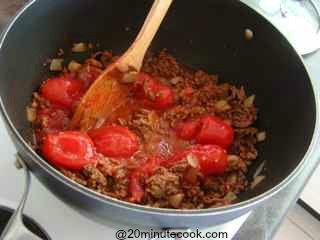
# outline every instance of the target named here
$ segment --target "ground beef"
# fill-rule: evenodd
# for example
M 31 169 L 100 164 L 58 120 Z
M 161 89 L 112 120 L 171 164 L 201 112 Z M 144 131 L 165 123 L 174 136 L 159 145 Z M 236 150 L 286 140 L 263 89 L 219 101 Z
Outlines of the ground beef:
M 175 58 L 172 56 L 168 54 L 166 50 L 162 50 L 158 55 L 154 56 L 153 55 L 149 53 L 146 57 L 144 63 L 143 70 L 146 72 L 151 74 L 155 76 L 162 77 L 166 79 L 171 79 L 178 76 L 183 76 L 184 71 L 183 70 L 177 62 Z
M 170 195 L 166 194 L 165 189 L 160 187 L 166 180 L 163 176 L 170 176 L 170 179 L 180 179 L 180 187 L 174 184 L 173 191 L 179 192 L 181 200 L 180 207 L 188 209 L 214 207 L 229 204 L 233 201 L 223 198 L 230 192 L 238 194 L 246 189 L 248 184 L 245 174 L 247 171 L 247 165 L 258 156 L 255 146 L 257 142 L 256 135 L 258 130 L 251 126 L 257 118 L 257 110 L 253 103 L 248 101 L 250 97 L 248 97 L 243 87 L 238 88 L 230 84 L 226 83 L 218 84 L 218 75 L 210 75 L 201 70 L 193 71 L 181 65 L 170 55 L 165 51 L 161 51 L 159 55 L 147 58 L 145 62 L 143 70 L 155 76 L 168 79 L 167 84 L 173 85 L 176 93 L 176 105 L 164 113 L 162 118 L 169 123 L 171 127 L 184 120 L 198 117 L 205 114 L 217 115 L 233 126 L 235 130 L 235 138 L 231 148 L 230 154 L 234 154 L 229 157 L 230 160 L 226 175 L 220 176 L 214 176 L 206 177 L 193 175 L 195 183 L 191 184 L 186 182 L 183 177 L 186 173 L 188 168 L 187 164 L 182 164 L 166 171 L 163 175 L 158 175 L 150 181 L 157 194 L 161 193 L 161 202 L 157 199 L 151 198 L 149 204 L 164 207 L 173 207 L 169 201 Z M 152 192 L 149 185 L 148 193 Z
M 256 135 L 258 131 L 256 128 L 250 127 L 249 128 L 239 129 L 235 129 L 235 137 L 233 143 L 231 147 L 230 152 L 237 155 L 241 158 L 247 162 L 249 162 L 257 158 L 258 153 L 254 145 L 258 142 L 257 141 Z
M 60 169 L 61 173 L 72 180 L 82 185 L 87 186 L 87 182 L 86 178 L 82 173 L 78 171 L 74 171 L 66 169 Z
M 107 185 L 107 179 L 101 172 L 94 164 L 91 164 L 84 167 L 83 172 L 84 175 L 87 179 L 87 186 L 90 188 L 98 190 L 96 191 L 102 192 L 103 190 Z
M 180 142 L 171 133 L 176 124 L 187 119 L 193 119 L 205 115 L 216 115 L 232 126 L 235 132 L 234 140 L 229 150 L 227 171 L 221 176 L 204 176 L 186 160 L 177 163 L 169 168 L 160 167 L 151 175 L 142 177 L 141 182 L 145 190 L 145 194 L 141 203 L 152 207 L 194 209 L 216 207 L 226 205 L 236 201 L 233 196 L 245 191 L 249 185 L 246 175 L 248 167 L 257 157 L 258 153 L 256 149 L 258 131 L 253 125 L 257 118 L 258 111 L 254 104 L 254 95 L 248 96 L 243 87 L 239 87 L 226 83 L 219 83 L 217 75 L 209 74 L 201 70 L 193 70 L 178 63 L 176 59 L 165 50 L 156 55 L 148 54 L 141 69 L 163 83 L 171 86 L 175 94 L 175 105 L 166 111 L 160 113 L 156 111 L 141 108 L 133 112 L 126 118 L 115 119 L 117 123 L 127 127 L 138 135 L 145 148 L 139 150 L 132 159 L 114 159 L 100 156 L 97 163 L 85 166 L 82 171 L 76 171 L 64 169 L 59 169 L 65 176 L 82 185 L 108 196 L 123 200 L 128 201 L 129 176 L 132 171 L 147 158 L 145 153 L 152 154 L 156 152 L 165 159 L 172 154 L 173 142 L 176 149 L 183 149 L 191 144 L 184 141 Z M 31 107 L 32 112 L 45 112 L 44 117 L 32 119 L 32 124 L 36 134 L 41 135 L 59 128 L 63 130 L 67 125 L 68 113 L 54 112 L 51 105 L 36 92 L 33 96 Z M 77 72 L 69 73 L 67 69 L 63 70 L 66 74 L 70 74 L 86 81 L 91 81 L 111 63 L 117 59 L 111 52 L 105 51 L 96 53 L 85 61 Z M 51 126 L 46 119 L 48 109 L 59 117 L 59 126 Z M 42 139 L 38 135 L 36 139 Z M 42 144 L 38 141 L 38 146 Z
M 124 199 L 127 197 L 128 193 L 128 181 L 127 176 L 128 170 L 128 166 L 116 160 L 108 158 L 101 158 L 98 163 L 97 165 L 97 169 L 102 173 L 107 181 L 107 184 L 104 189 L 103 193 L 119 199 Z
M 216 115 L 228 121 L 234 128 L 245 128 L 253 124 L 257 117 L 257 110 L 253 104 L 249 106 L 245 104 L 245 100 L 248 98 L 243 87 L 239 88 L 239 89 L 229 84 L 217 84 L 217 76 L 205 74 L 203 71 L 197 71 L 187 80 L 181 77 L 179 83 L 175 85 L 175 89 L 177 98 L 176 100 L 177 104 L 171 109 L 164 113 L 164 118 L 169 121 L 171 126 L 174 126 L 176 123 L 185 119 L 195 118 L 204 114 Z M 161 72 L 158 68 L 156 72 Z
M 150 193 L 155 199 L 161 199 L 166 198 L 169 196 L 174 195 L 180 192 L 181 187 L 180 184 L 180 177 L 175 174 L 174 174 L 165 168 L 159 168 L 155 173 L 155 174 L 148 179 L 147 178 L 146 185 L 146 192 Z

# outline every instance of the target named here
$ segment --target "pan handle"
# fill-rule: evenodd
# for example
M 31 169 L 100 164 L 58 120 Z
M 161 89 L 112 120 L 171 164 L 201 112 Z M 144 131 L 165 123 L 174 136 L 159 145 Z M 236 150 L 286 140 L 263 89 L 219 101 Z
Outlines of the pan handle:
M 23 211 L 29 192 L 31 184 L 31 177 L 30 172 L 25 163 L 17 153 L 15 164 L 18 169 L 22 169 L 24 170 L 25 180 L 25 186 L 23 195 L 20 201 L 19 205 L 13 214 L 3 232 L 0 237 L 0 240 L 42 240 L 38 236 L 33 233 L 26 228 L 23 222 Z

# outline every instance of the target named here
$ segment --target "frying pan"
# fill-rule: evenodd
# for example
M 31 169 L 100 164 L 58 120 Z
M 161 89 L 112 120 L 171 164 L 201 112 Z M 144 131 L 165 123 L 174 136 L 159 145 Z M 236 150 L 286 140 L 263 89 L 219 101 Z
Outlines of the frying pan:
M 34 0 L 21 10 L 2 35 L 0 49 L 0 82 L 1 112 L 18 152 L 34 175 L 41 181 L 44 186 L 63 201 L 87 216 L 105 223 L 107 219 L 151 227 L 170 228 L 186 228 L 210 226 L 228 221 L 246 213 L 271 197 L 288 184 L 302 171 L 306 161 L 315 147 L 314 143 L 319 134 L 317 103 L 309 77 L 301 58 L 280 32 L 259 14 L 239 1 L 233 0 L 211 0 L 191 1 L 175 0 L 151 47 L 154 52 L 166 48 L 183 64 L 220 75 L 221 82 L 226 81 L 239 86 L 243 85 L 250 94 L 257 94 L 256 103 L 259 109 L 258 127 L 267 131 L 267 140 L 259 146 L 259 157 L 251 166 L 248 174 L 250 179 L 261 162 L 266 161 L 266 179 L 256 187 L 240 195 L 239 203 L 228 206 L 211 209 L 187 210 L 160 209 L 136 205 L 100 195 L 66 178 L 51 166 L 28 145 L 32 138 L 32 132 L 26 118 L 25 108 L 31 102 L 31 93 L 36 90 L 48 74 L 43 64 L 47 58 L 54 56 L 59 48 L 69 48 L 73 42 L 99 42 L 102 49 L 112 49 L 114 53 L 121 54 L 135 37 L 152 3 L 148 0 Z M 251 29 L 254 34 L 252 40 L 247 40 L 244 36 L 245 29 Z

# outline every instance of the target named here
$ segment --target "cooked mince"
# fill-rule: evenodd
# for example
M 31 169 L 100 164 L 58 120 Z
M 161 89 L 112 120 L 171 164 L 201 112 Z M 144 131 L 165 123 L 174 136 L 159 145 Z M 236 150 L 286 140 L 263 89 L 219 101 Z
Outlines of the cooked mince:
M 248 167 L 259 155 L 255 145 L 266 138 L 266 133 L 257 129 L 254 125 L 257 119 L 257 109 L 254 102 L 256 95 L 248 95 L 243 87 L 219 81 L 219 76 L 200 70 L 193 70 L 181 64 L 165 50 L 153 55 L 149 54 L 145 59 L 141 72 L 148 75 L 161 86 L 166 86 L 158 91 L 160 95 L 166 93 L 163 89 L 171 89 L 173 96 L 170 103 L 154 103 L 161 98 L 151 85 L 144 83 L 141 87 L 148 101 L 141 101 L 130 91 L 126 104 L 127 108 L 120 113 L 113 115 L 101 120 L 95 127 L 108 126 L 115 131 L 126 128 L 136 145 L 127 147 L 122 154 L 135 153 L 127 157 L 118 157 L 117 152 L 108 155 L 113 149 L 106 149 L 106 154 L 98 151 L 98 135 L 90 135 L 97 149 L 96 160 L 76 169 L 53 164 L 63 175 L 80 184 L 104 195 L 126 201 L 130 201 L 139 204 L 162 208 L 190 209 L 211 208 L 230 204 L 237 201 L 237 195 L 249 188 L 255 187 L 259 182 L 263 180 L 265 176 L 257 176 L 253 182 L 249 183 L 246 175 Z M 32 125 L 37 141 L 37 150 L 43 155 L 42 149 L 46 136 L 68 130 L 68 124 L 77 105 L 81 99 L 78 95 L 71 97 L 75 102 L 62 101 L 54 102 L 56 96 L 46 97 L 45 86 L 45 81 L 38 92 L 33 93 L 33 99 L 28 110 L 28 120 L 32 121 Z M 234 130 L 234 135 L 230 146 L 221 142 L 221 146 L 225 149 L 227 165 L 218 169 L 210 169 L 205 171 L 198 154 L 200 148 L 195 147 L 207 141 L 206 136 L 202 136 L 199 129 L 206 124 L 211 124 L 212 119 L 219 119 L 221 125 L 225 124 Z M 77 80 L 85 90 L 81 92 L 82 96 L 92 83 L 106 67 L 117 59 L 110 51 L 96 53 L 83 62 L 71 61 L 57 78 L 69 78 L 74 87 L 78 89 Z M 128 72 L 119 82 L 129 88 L 136 83 L 137 72 Z M 50 66 L 51 70 L 62 70 L 61 59 L 53 59 Z M 177 135 L 176 131 L 181 123 L 187 123 L 191 130 Z M 86 50 L 87 46 L 82 43 L 74 44 L 72 51 L 79 52 Z M 174 158 L 180 161 L 172 161 L 167 164 L 161 162 Z M 148 163 L 152 167 L 152 171 L 145 168 Z M 173 157 L 177 152 L 181 153 L 181 157 Z M 246 38 L 251 35 L 246 31 Z M 187 149 L 194 149 L 186 153 Z M 203 125 L 198 125 L 199 120 Z M 193 135 L 192 131 L 198 132 Z M 104 148 L 103 143 L 100 148 Z

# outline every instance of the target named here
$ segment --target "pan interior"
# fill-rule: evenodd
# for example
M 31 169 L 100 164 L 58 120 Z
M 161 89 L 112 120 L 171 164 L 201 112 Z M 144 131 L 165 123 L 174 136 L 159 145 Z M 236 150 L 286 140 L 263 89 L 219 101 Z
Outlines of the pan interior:
M 183 64 L 220 75 L 221 81 L 226 81 L 239 86 L 243 85 L 252 94 L 256 95 L 256 103 L 259 109 L 258 128 L 267 131 L 267 140 L 259 146 L 259 157 L 248 172 L 251 176 L 261 162 L 266 161 L 266 179 L 256 188 L 241 195 L 243 200 L 256 196 L 274 187 L 291 173 L 301 161 L 311 141 L 315 124 L 315 102 L 310 80 L 304 67 L 296 53 L 281 34 L 258 14 L 236 1 L 214 0 L 216 1 L 204 0 L 198 2 L 177 0 L 174 3 L 157 36 L 152 45 L 151 50 L 156 51 L 166 48 Z M 25 140 L 30 141 L 31 134 L 30 127 L 26 119 L 25 109 L 31 99 L 31 94 L 49 74 L 43 64 L 48 57 L 54 56 L 60 47 L 70 49 L 73 42 L 87 42 L 100 43 L 102 49 L 111 49 L 115 53 L 122 53 L 133 40 L 143 21 L 152 2 L 147 0 L 101 0 L 89 1 L 85 0 L 69 1 L 55 0 L 57 1 L 37 1 L 19 17 L 8 33 L 1 50 L 0 61 L 0 94 L 9 118 Z M 245 39 L 244 32 L 248 27 L 255 34 L 251 42 Z

